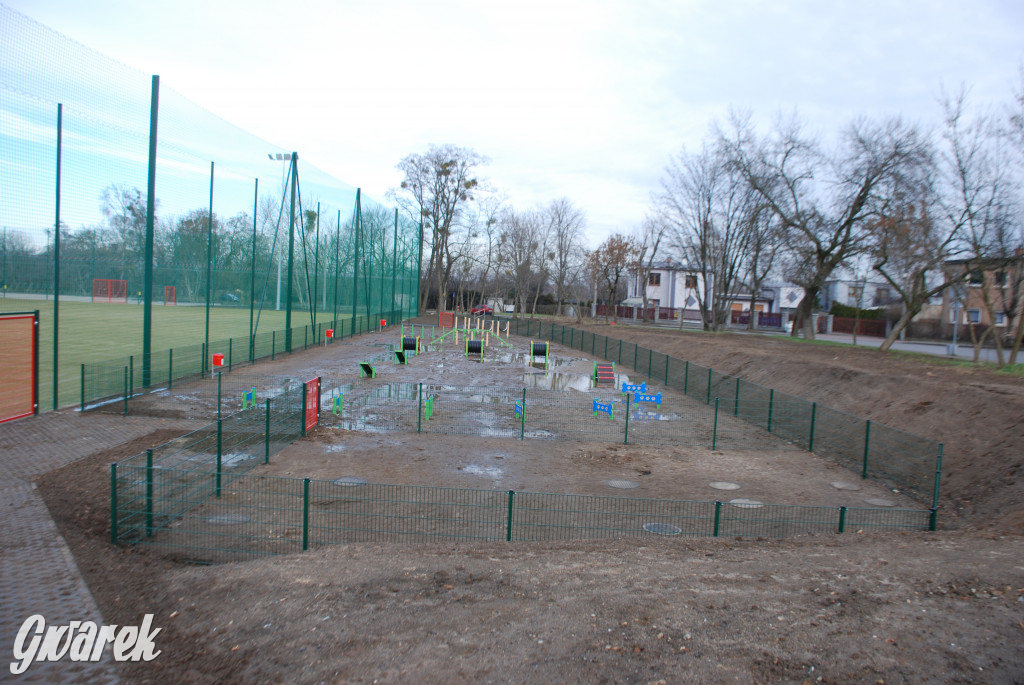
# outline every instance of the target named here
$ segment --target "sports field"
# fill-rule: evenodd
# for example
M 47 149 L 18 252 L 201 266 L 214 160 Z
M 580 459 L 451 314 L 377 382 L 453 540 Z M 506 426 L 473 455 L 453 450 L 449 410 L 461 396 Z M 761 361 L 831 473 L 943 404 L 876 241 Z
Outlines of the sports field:
M 80 396 L 80 369 L 82 363 L 91 363 L 141 354 L 143 334 L 143 307 L 137 304 L 103 303 L 61 299 L 59 307 L 59 407 L 77 403 Z M 173 306 L 153 305 L 152 351 L 156 351 L 204 343 L 206 308 L 201 306 Z M 53 299 L 8 297 L 0 299 L 0 312 L 40 310 L 39 352 L 39 391 L 41 411 L 53 409 L 53 344 L 54 330 Z M 247 307 L 214 306 L 210 310 L 210 341 L 218 341 L 233 337 L 248 336 L 250 311 Z M 265 310 L 260 314 L 257 334 L 285 328 L 285 311 Z M 300 326 L 310 323 L 310 313 L 296 309 L 292 312 L 292 326 Z M 317 321 L 322 321 L 333 313 L 319 313 Z

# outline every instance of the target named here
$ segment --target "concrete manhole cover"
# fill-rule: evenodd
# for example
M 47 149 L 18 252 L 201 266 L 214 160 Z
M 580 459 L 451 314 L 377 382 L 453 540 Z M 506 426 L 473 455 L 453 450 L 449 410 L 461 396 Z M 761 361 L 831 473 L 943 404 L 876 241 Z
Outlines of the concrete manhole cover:
M 208 523 L 220 525 L 237 525 L 250 522 L 250 518 L 248 516 L 240 514 L 226 514 L 224 515 L 217 515 L 206 518 L 206 522 Z
M 643 529 L 648 532 L 661 535 L 678 535 L 682 532 L 681 528 L 670 524 L 654 522 L 643 524 Z
M 620 489 L 631 489 L 639 487 L 639 483 L 633 481 L 627 480 L 609 480 L 604 483 L 610 487 Z
M 738 499 L 734 499 L 729 502 L 731 505 L 741 508 L 759 508 L 764 506 L 762 502 L 749 499 L 740 498 Z
M 333 484 L 343 487 L 353 487 L 365 485 L 367 484 L 367 480 L 360 477 L 344 477 L 333 480 Z
M 740 488 L 740 485 L 735 483 L 722 481 L 715 481 L 717 482 L 712 482 L 708 485 L 714 489 L 725 490 L 735 490 Z
M 896 502 L 892 500 L 883 498 L 867 498 L 863 501 L 873 506 L 882 507 L 893 507 L 898 506 Z
M 848 490 L 853 491 L 860 490 L 860 486 L 856 485 L 857 484 L 841 481 L 831 482 L 832 487 L 842 490 Z

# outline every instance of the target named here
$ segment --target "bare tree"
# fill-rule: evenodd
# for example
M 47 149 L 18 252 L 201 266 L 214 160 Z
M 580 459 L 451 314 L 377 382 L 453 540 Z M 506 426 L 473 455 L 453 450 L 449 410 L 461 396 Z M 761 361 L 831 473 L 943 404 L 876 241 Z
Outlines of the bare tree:
M 488 159 L 472 150 L 451 145 L 430 146 L 426 154 L 412 154 L 404 158 L 396 167 L 406 175 L 399 189 L 393 189 L 388 193 L 413 219 L 423 223 L 423 242 L 420 246 L 420 263 L 423 263 L 424 244 L 429 241 L 430 254 L 423 280 L 427 287 L 421 288 L 420 312 L 425 311 L 428 295 L 432 292 L 437 298 L 438 308 L 443 310 L 448 281 L 453 267 L 452 236 L 466 204 L 474 199 L 475 193 L 481 189 L 481 183 L 476 176 L 476 168 L 487 163 Z
M 522 315 L 527 311 L 527 302 L 536 301 L 535 297 L 531 297 L 532 289 L 536 284 L 538 271 L 542 266 L 543 259 L 542 252 L 544 236 L 546 226 L 542 216 L 537 212 L 526 212 L 518 213 L 509 209 L 503 214 L 501 222 L 501 232 L 498 245 L 500 268 L 512 278 L 517 311 Z
M 647 286 L 655 259 L 659 254 L 659 250 L 668 231 L 668 224 L 658 218 L 647 217 L 638 230 L 635 242 L 637 250 L 635 270 L 642 299 L 643 321 L 647 320 L 648 303 Z
M 568 284 L 574 270 L 578 270 L 584 229 L 586 224 L 585 213 L 573 206 L 569 199 L 564 197 L 552 202 L 546 210 L 550 234 L 550 241 L 552 256 L 552 275 L 557 303 L 557 314 L 561 316 L 563 302 L 566 298 Z
M 738 167 L 732 164 L 719 143 L 713 148 L 705 147 L 699 155 L 689 155 L 684 152 L 671 159 L 662 183 L 662 191 L 656 199 L 658 210 L 664 221 L 673 228 L 673 245 L 691 266 L 696 268 L 703 283 L 705 298 L 698 298 L 705 329 L 720 330 L 727 323 L 730 301 L 748 267 L 752 242 L 752 232 L 764 223 L 759 196 L 752 189 Z
M 917 131 L 896 118 L 877 123 L 861 120 L 850 125 L 836 150 L 827 153 L 817 141 L 803 135 L 799 121 L 778 119 L 771 136 L 763 140 L 758 139 L 748 121 L 734 116 L 732 130 L 719 137 L 734 166 L 778 218 L 791 256 L 787 278 L 804 289 L 805 295 L 798 308 L 798 319 L 793 335 L 802 327 L 807 338 L 814 338 L 812 314 L 824 284 L 836 269 L 868 248 L 867 224 L 876 214 L 881 200 L 877 195 L 891 175 L 922 152 L 922 141 Z
M 622 280 L 634 269 L 637 262 L 638 249 L 634 238 L 620 234 L 611 234 L 597 249 L 590 253 L 588 267 L 595 280 L 602 288 L 606 296 L 606 300 L 611 311 L 611 321 L 616 320 L 618 293 Z

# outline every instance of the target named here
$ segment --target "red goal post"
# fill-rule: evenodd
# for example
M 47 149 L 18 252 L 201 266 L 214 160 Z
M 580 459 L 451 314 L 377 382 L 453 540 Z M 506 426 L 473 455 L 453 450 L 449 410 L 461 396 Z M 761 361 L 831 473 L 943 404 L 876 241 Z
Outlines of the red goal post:
M 93 279 L 92 302 L 108 302 L 127 303 L 127 281 L 119 279 Z
M 39 314 L 38 310 L 33 312 L 16 312 L 0 314 L 0 369 L 4 369 L 0 376 L 0 423 L 31 415 L 38 413 L 38 340 Z
M 164 305 L 176 305 L 176 290 L 175 286 L 164 286 Z

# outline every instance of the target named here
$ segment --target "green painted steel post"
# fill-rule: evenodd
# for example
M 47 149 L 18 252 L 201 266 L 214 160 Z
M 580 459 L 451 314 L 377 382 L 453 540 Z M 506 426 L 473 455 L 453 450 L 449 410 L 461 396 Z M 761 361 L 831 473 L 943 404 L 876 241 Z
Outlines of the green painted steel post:
M 639 345 L 634 343 L 634 362 L 632 366 L 633 370 L 638 370 L 638 355 Z
M 85 365 L 84 362 L 81 366 L 81 398 L 80 411 L 84 413 L 85 407 Z
M 128 368 L 127 365 L 124 369 L 124 391 L 123 414 L 128 416 Z
M 653 366 L 653 349 L 649 349 L 649 359 L 648 378 L 653 378 L 652 374 Z
M 816 417 L 816 412 L 817 404 L 812 402 L 812 408 L 810 426 L 809 442 L 808 451 L 813 452 L 814 442 L 815 427 Z
M 526 403 L 526 389 L 524 386 L 522 396 L 522 402 L 521 425 L 521 432 L 520 439 L 523 440 L 525 436 L 525 425 Z
M 937 508 L 933 506 L 930 510 L 929 521 L 929 531 L 933 532 L 937 530 Z
M 715 397 L 715 402 L 714 419 L 713 430 L 712 451 L 715 451 L 717 446 L 717 433 L 719 410 L 719 398 Z
M 513 513 L 515 492 L 509 489 L 508 494 L 507 521 L 506 530 L 506 541 L 512 541 L 512 533 Z
M 201 378 L 205 379 L 205 375 L 207 360 L 206 361 L 207 353 L 207 347 L 206 343 L 201 343 L 201 358 L 200 362 L 201 372 Z
M 684 395 L 688 395 L 688 387 L 689 367 L 690 363 L 686 359 L 684 367 L 684 387 L 683 391 Z
M 624 444 L 628 446 L 628 431 L 629 425 L 630 403 L 630 396 L 628 393 L 626 396 L 625 425 L 624 438 Z
M 118 525 L 117 518 L 118 514 L 117 493 L 117 462 L 110 463 L 110 512 L 111 534 L 111 543 L 116 545 L 118 536 Z
M 669 364 L 670 356 L 666 354 L 665 357 L 665 378 L 664 385 L 669 388 Z
M 217 419 L 220 420 L 222 415 L 221 411 L 222 399 L 222 372 L 218 370 L 217 375 Z
M 713 370 L 709 367 L 708 371 L 708 375 L 706 393 L 706 404 L 710 404 L 713 373 Z
M 305 551 L 308 549 L 309 530 L 309 496 L 310 478 L 306 477 L 303 482 L 303 510 L 302 533 L 302 550 Z
M 774 398 L 774 389 L 770 389 L 769 400 L 768 413 L 767 426 L 767 430 L 770 434 L 772 431 L 773 410 Z
M 128 393 L 129 399 L 133 396 L 134 380 L 134 355 L 129 356 L 129 368 Z
M 168 387 L 169 391 L 172 387 L 173 379 L 173 348 L 170 348 L 169 351 L 168 374 Z
M 838 533 L 843 534 L 845 531 L 845 525 L 847 510 L 847 506 L 839 506 L 839 514 Z
M 622 350 L 623 344 L 623 342 L 620 338 L 619 343 L 619 350 L 617 364 L 621 365 Z
M 266 407 L 265 412 L 265 464 L 269 464 L 270 448 L 271 418 L 271 399 L 267 398 L 265 402 Z
M 608 357 L 608 346 L 609 340 L 608 336 L 605 336 L 605 340 L 604 357 L 607 361 Z
M 217 425 L 217 442 L 215 495 L 218 499 L 221 495 L 222 463 L 222 421 L 218 418 Z
M 739 413 L 739 406 L 740 384 L 740 379 L 738 376 L 736 379 L 736 384 L 734 396 L 734 416 L 738 417 Z
M 719 537 L 721 515 L 722 503 L 720 500 L 715 500 L 715 513 L 714 518 L 713 537 Z
M 418 388 L 418 411 L 417 432 L 420 433 L 422 425 L 422 383 L 419 383 Z
M 933 509 L 937 509 L 939 505 L 939 497 L 941 472 L 944 444 L 940 442 L 939 446 L 936 463 L 935 478 L 933 492 L 933 498 L 932 505 Z
M 276 330 L 272 332 L 272 341 L 271 360 L 273 361 L 275 357 L 276 347 Z
M 229 373 L 232 369 L 233 345 L 233 339 L 229 337 L 229 348 L 228 361 L 228 365 Z
M 308 391 L 306 381 L 302 385 L 301 410 L 301 436 L 305 437 L 306 433 L 306 424 L 307 420 L 306 411 L 307 410 L 306 403 L 307 391 Z
M 870 433 L 871 425 L 871 421 L 866 419 L 863 456 L 862 475 L 862 479 L 868 479 L 869 459 Z
M 153 531 L 153 449 L 147 449 L 146 454 L 146 536 L 151 538 Z
M 591 355 L 595 357 L 596 339 L 596 334 L 592 334 L 591 338 L 592 340 L 592 344 Z

